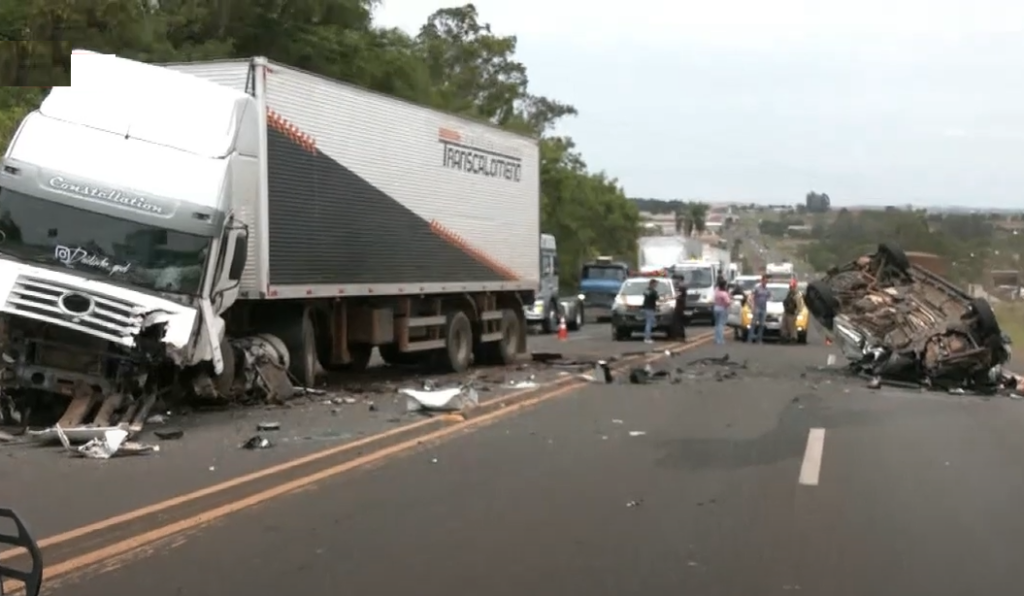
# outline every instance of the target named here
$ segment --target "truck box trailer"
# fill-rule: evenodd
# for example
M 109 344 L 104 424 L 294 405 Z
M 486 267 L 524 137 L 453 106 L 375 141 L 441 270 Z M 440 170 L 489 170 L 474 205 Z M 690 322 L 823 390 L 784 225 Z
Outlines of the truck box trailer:
M 292 389 L 282 368 L 307 387 L 324 368 L 365 367 L 375 346 L 387 363 L 435 363 L 459 372 L 475 362 L 509 363 L 526 348 L 524 306 L 532 304 L 540 281 L 539 156 L 537 140 L 258 58 L 160 66 L 75 51 L 75 86 L 53 89 L 40 108 L 26 117 L 9 146 L 0 175 L 0 232 L 4 241 L 0 273 L 0 345 L 18 355 L 0 378 L 7 394 L 22 402 L 50 392 L 74 397 L 60 425 L 100 427 L 114 419 L 138 421 L 169 381 L 206 396 L 226 396 L 257 387 L 271 394 Z M 110 94 L 110 88 L 131 88 L 131 93 Z
M 256 235 L 242 280 L 241 297 L 268 299 L 514 290 L 533 291 L 539 286 L 539 156 L 537 140 L 263 59 L 170 64 L 166 67 L 254 95 L 258 103 L 261 152 L 260 191 L 251 204 L 238 205 L 244 221 Z

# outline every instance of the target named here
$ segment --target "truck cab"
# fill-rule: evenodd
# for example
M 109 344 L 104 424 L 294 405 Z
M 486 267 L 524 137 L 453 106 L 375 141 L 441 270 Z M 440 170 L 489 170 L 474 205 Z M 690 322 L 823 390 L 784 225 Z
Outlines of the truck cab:
M 625 262 L 615 261 L 609 256 L 601 256 L 594 261 L 584 264 L 581 271 L 579 293 L 578 298 L 582 304 L 587 317 L 592 320 L 602 321 L 611 319 L 614 301 L 622 285 L 629 276 L 629 267 Z
M 713 323 L 714 319 L 713 310 L 715 285 L 722 272 L 719 262 L 698 260 L 689 260 L 676 264 L 672 269 L 671 275 L 675 279 L 681 278 L 687 289 L 686 303 L 684 314 L 692 323 L 704 322 Z
M 234 223 L 231 196 L 247 192 L 243 181 L 257 171 L 256 106 L 251 97 L 171 71 L 111 56 L 75 54 L 75 74 L 81 85 L 53 89 L 39 108 L 24 119 L 8 147 L 0 172 L 0 345 L 6 363 L 0 386 L 16 404 L 48 394 L 70 400 L 59 425 L 70 431 L 81 424 L 96 429 L 113 423 L 139 425 L 154 402 L 164 363 L 187 367 L 207 361 L 217 373 L 223 366 L 220 350 L 224 324 L 217 315 L 231 305 L 246 256 L 247 229 Z M 132 94 L 109 93 L 130 81 Z
M 583 324 L 582 306 L 578 300 L 560 300 L 559 295 L 560 285 L 557 254 L 557 241 L 552 234 L 540 234 L 540 285 L 534 302 L 526 306 L 524 311 L 527 324 L 539 325 L 545 334 L 556 332 L 564 316 L 568 330 L 578 330 Z

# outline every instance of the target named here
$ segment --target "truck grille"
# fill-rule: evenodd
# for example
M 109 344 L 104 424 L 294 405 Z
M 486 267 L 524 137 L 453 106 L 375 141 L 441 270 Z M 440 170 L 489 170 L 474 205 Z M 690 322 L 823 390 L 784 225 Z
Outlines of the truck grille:
M 613 303 L 616 294 L 597 292 L 584 292 L 584 304 L 599 307 L 611 307 Z
M 57 324 L 122 344 L 126 336 L 134 335 L 139 329 L 139 323 L 134 312 L 135 306 L 126 301 L 27 275 L 20 275 L 13 286 L 4 308 L 6 312 L 38 320 Z M 60 298 L 70 292 L 91 298 L 94 305 L 90 312 L 82 314 L 68 314 L 60 306 Z

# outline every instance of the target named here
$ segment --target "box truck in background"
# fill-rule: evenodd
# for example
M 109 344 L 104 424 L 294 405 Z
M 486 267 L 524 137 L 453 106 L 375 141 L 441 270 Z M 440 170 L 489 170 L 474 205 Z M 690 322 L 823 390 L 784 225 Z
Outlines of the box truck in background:
M 60 422 L 64 426 L 137 422 L 169 383 L 207 395 L 229 395 L 256 385 L 270 392 L 292 390 L 282 368 L 307 387 L 325 369 L 366 367 L 375 346 L 387 363 L 431 362 L 461 372 L 473 362 L 507 363 L 526 349 L 524 306 L 532 304 L 539 285 L 539 160 L 538 141 L 259 58 L 161 66 L 75 52 L 75 86 L 54 89 L 39 108 L 24 119 L 8 148 L 0 175 L 0 346 L 6 361 L 1 385 L 16 402 L 52 392 L 73 398 Z

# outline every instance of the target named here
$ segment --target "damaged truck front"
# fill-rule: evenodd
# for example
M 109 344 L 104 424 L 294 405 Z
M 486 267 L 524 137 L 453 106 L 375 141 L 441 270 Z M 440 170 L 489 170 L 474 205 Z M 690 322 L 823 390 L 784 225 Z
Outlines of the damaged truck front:
M 897 245 L 882 243 L 875 253 L 862 256 L 841 267 L 834 267 L 824 278 L 809 283 L 806 293 L 806 305 L 818 322 L 833 334 L 844 353 L 856 369 L 875 376 L 945 388 L 991 388 L 1008 383 L 1000 367 L 1009 359 L 1010 347 L 988 302 L 980 298 L 973 298 L 947 280 L 912 262 Z
M 60 424 L 71 437 L 116 425 L 138 430 L 162 390 L 179 385 L 182 371 L 223 370 L 219 341 L 224 325 L 215 314 L 229 307 L 237 295 L 238 277 L 244 265 L 247 230 L 233 221 L 228 199 L 241 174 L 256 167 L 256 141 L 243 135 L 245 119 L 255 120 L 255 102 L 249 96 L 179 75 L 175 92 L 162 97 L 144 91 L 156 83 L 148 66 L 124 61 L 109 69 L 98 54 L 95 60 L 75 60 L 76 86 L 53 89 L 40 107 L 23 120 L 5 155 L 0 176 L 0 348 L 2 355 L 0 422 L 28 426 Z M 133 84 L 141 93 L 110 94 L 120 84 Z M 189 115 L 188 119 L 168 118 L 169 111 Z
M 297 386 L 311 387 L 325 371 L 366 368 L 375 350 L 388 365 L 437 367 L 460 373 L 473 364 L 512 364 L 526 349 L 525 305 L 533 304 L 540 282 L 539 141 L 335 81 L 260 58 L 154 66 L 116 57 L 74 52 L 75 86 L 56 89 L 21 124 L 6 154 L 0 181 L 0 311 L 3 315 L 3 416 L 26 426 L 60 426 L 71 440 L 115 424 L 137 429 L 163 391 L 210 399 L 253 398 L 274 401 L 290 398 Z

